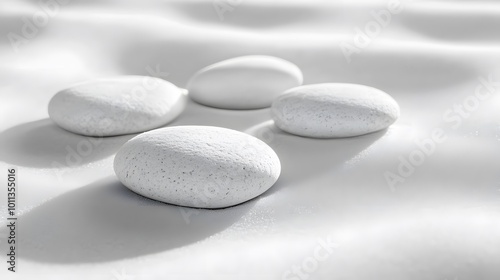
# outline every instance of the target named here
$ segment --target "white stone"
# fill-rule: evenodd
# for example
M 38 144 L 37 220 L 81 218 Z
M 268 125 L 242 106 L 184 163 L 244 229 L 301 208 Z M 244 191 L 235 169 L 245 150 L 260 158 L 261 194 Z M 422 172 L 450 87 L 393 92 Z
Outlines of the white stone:
M 119 180 L 132 191 L 149 198 L 176 205 L 200 208 L 220 208 L 232 206 L 249 200 L 261 194 L 270 188 L 278 179 L 281 169 L 279 158 L 269 146 L 260 140 L 242 132 L 224 128 L 208 126 L 175 126 L 150 131 L 139 135 L 127 142 L 118 152 L 114 160 L 114 170 Z
M 197 72 L 190 80 L 188 84 L 188 89 L 193 100 L 201 104 L 213 107 L 228 109 L 256 109 L 270 107 L 273 100 L 287 89 L 301 85 L 303 80 L 302 72 L 295 64 L 276 57 L 266 56 L 244 56 L 230 59 L 219 62 L 206 67 Z
M 48 108 L 50 118 L 59 126 L 74 133 L 90 136 L 111 136 L 141 132 L 160 127 L 170 122 L 184 110 L 187 98 L 185 92 L 168 82 L 158 78 L 142 76 L 120 76 L 88 81 L 60 91 L 51 99 Z
M 367 86 L 352 84 L 332 83 L 328 84 L 322 84 L 306 85 L 288 90 L 274 101 L 272 105 L 271 113 L 277 127 L 292 134 L 308 137 L 319 138 L 326 138 L 349 137 L 361 135 L 384 129 L 396 121 L 400 113 L 399 106 L 393 98 L 383 91 Z

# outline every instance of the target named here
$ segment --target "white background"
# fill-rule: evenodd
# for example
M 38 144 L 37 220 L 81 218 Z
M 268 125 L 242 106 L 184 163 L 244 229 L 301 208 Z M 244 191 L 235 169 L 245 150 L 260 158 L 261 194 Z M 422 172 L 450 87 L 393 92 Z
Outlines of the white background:
M 374 14 L 387 9 L 389 1 L 139 1 L 73 1 L 61 5 L 48 17 L 37 1 L 0 1 L 0 173 L 5 181 L 8 166 L 17 166 L 19 187 L 18 273 L 6 271 L 6 190 L 0 191 L 1 279 L 409 279 L 428 280 L 500 279 L 500 100 L 497 86 L 490 88 L 489 97 L 474 103 L 481 78 L 500 81 L 500 3 L 496 1 L 400 1 L 401 9 L 380 30 L 374 29 L 367 45 L 354 44 L 357 33 L 374 24 Z M 325 82 L 344 82 L 364 84 L 382 89 L 398 100 L 402 113 L 400 119 L 386 131 L 348 139 L 318 140 L 297 137 L 282 133 L 269 124 L 269 110 L 239 111 L 218 110 L 190 103 L 185 113 L 170 125 L 191 124 L 224 126 L 253 134 L 270 144 L 281 158 L 283 171 L 278 183 L 261 197 L 239 206 L 220 211 L 191 210 L 146 200 L 121 187 L 112 170 L 112 158 L 118 147 L 134 135 L 107 138 L 92 147 L 92 152 L 70 162 L 65 159 L 88 139 L 62 130 L 48 120 L 47 103 L 56 92 L 76 82 L 98 77 L 126 74 L 148 75 L 147 67 L 169 73 L 166 79 L 182 88 L 196 70 L 220 60 L 247 54 L 275 55 L 293 62 L 303 70 L 306 84 Z M 399 176 L 398 165 L 420 150 L 415 142 L 430 138 L 435 129 L 442 129 L 446 138 L 393 188 L 383 175 L 390 171 Z M 349 63 L 340 46 L 347 43 L 357 48 Z M 35 17 L 39 20 L 36 30 L 23 34 L 23 27 Z M 452 110 L 465 102 L 469 109 L 462 117 Z M 25 39 L 12 45 L 12 32 Z M 334 249 L 324 249 L 324 243 L 335 243 Z M 304 274 L 293 274 L 294 267 Z

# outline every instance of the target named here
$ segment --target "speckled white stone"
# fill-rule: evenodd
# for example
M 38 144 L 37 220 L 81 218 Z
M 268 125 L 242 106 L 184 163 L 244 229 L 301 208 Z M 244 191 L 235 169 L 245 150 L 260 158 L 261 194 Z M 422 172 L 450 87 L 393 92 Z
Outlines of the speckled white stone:
M 224 128 L 208 126 L 177 126 L 158 129 L 138 135 L 126 143 L 118 152 L 114 160 L 114 170 L 119 180 L 131 190 L 146 197 L 164 202 L 182 206 L 201 208 L 220 208 L 232 206 L 249 200 L 261 194 L 270 188 L 277 180 L 281 171 L 281 167 L 279 159 L 275 152 L 266 144 L 257 138 L 241 132 Z
M 287 91 L 273 102 L 271 112 L 276 125 L 281 129 L 287 132 L 306 137 L 323 138 L 351 137 L 369 133 L 384 129 L 396 121 L 400 113 L 399 106 L 393 98 L 383 91 L 367 86 L 352 84 L 332 83 L 328 84 L 321 84 L 307 85 L 291 89 Z
M 48 108 L 50 118 L 59 126 L 74 133 L 90 136 L 110 136 L 142 132 L 165 125 L 178 116 L 184 109 L 187 98 L 185 92 L 174 85 L 164 80 L 152 77 L 140 76 L 119 76 L 110 78 L 98 79 L 85 82 L 60 91 L 50 101 Z
M 273 100 L 287 89 L 301 85 L 303 80 L 303 75 L 299 68 L 294 64 L 280 58 L 269 56 L 243 56 L 222 61 L 206 67 L 197 72 L 190 80 L 188 84 L 188 89 L 193 100 L 201 104 L 213 107 L 228 109 L 256 109 L 270 107 Z

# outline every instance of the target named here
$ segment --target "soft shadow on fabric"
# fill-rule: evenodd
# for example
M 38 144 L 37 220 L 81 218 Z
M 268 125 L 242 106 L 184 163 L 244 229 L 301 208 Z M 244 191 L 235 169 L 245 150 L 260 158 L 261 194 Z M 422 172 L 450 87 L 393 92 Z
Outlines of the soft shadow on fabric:
M 87 263 L 111 261 L 157 253 L 184 246 L 200 241 L 225 229 L 234 223 L 250 209 L 254 201 L 233 207 L 217 210 L 195 209 L 170 205 L 145 198 L 130 191 L 114 178 L 108 178 L 64 194 L 45 203 L 20 216 L 19 223 L 23 229 L 18 239 L 20 256 L 41 262 L 58 263 Z M 1 229 L 1 236 L 7 236 L 6 229 Z

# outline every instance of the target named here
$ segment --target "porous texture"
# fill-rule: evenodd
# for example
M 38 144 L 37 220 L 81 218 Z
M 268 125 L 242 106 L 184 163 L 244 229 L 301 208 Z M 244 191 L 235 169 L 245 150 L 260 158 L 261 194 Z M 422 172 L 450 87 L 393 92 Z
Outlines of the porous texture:
M 308 85 L 294 88 L 287 91 L 273 102 L 271 112 L 276 125 L 284 131 L 301 136 L 317 138 L 326 138 L 349 137 L 361 135 L 385 129 L 396 121 L 400 113 L 399 106 L 393 98 L 383 91 L 367 86 L 352 84 L 332 84 L 322 84 Z
M 261 194 L 270 188 L 276 181 L 280 175 L 281 167 L 279 159 L 275 152 L 266 144 L 253 136 L 237 131 L 223 128 L 207 126 L 178 126 L 159 129 L 141 134 L 127 142 L 118 152 L 114 160 L 114 169 L 117 176 L 122 183 L 131 190 L 149 198 L 176 205 L 200 208 L 220 208 L 232 206 L 249 200 Z
M 59 126 L 69 131 L 79 134 L 90 136 L 109 136 L 141 132 L 156 128 L 166 124 L 178 116 L 184 109 L 187 97 L 181 90 L 174 85 L 164 80 L 152 77 L 140 76 L 120 76 L 111 78 L 93 80 L 70 87 L 59 92 L 51 99 L 48 109 L 50 118 Z
M 303 80 L 303 75 L 299 68 L 290 62 L 276 57 L 266 56 L 243 56 L 222 61 L 204 68 L 197 72 L 190 80 L 188 84 L 188 89 L 193 100 L 204 105 L 220 108 L 229 109 L 254 109 L 270 107 L 274 99 L 288 89 L 301 85 Z

